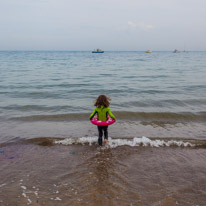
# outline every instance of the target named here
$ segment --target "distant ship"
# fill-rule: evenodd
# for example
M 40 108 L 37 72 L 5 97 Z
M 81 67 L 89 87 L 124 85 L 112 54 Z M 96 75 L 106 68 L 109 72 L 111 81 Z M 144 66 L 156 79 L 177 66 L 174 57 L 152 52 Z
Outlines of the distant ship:
M 95 49 L 97 50 L 93 50 L 92 53 L 104 53 L 104 51 L 100 49 Z
M 181 53 L 176 49 L 172 52 L 175 53 Z
M 144 53 L 152 53 L 152 51 L 150 50 L 148 50 Z

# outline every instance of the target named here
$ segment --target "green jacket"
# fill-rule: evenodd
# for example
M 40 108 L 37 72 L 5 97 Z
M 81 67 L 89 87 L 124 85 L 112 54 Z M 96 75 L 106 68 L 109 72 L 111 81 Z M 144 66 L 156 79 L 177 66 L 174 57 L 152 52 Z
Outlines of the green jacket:
M 96 113 L 98 116 L 98 120 L 102 121 L 106 121 L 107 119 L 107 115 L 109 115 L 112 119 L 116 119 L 114 115 L 112 113 L 109 107 L 106 107 L 102 106 L 100 107 L 96 107 L 90 116 L 89 119 L 92 119 L 95 115 Z

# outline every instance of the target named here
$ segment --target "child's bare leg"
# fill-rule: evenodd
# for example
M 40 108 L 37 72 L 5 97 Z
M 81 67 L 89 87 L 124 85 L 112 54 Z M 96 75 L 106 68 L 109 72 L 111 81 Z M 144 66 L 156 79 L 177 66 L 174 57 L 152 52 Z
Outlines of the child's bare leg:
M 104 132 L 104 143 L 107 143 L 108 141 L 108 126 L 104 126 L 103 128 Z

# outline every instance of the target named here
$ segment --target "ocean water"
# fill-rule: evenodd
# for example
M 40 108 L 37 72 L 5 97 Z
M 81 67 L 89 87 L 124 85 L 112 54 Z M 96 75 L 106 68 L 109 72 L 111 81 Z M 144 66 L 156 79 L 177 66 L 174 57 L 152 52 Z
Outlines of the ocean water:
M 112 99 L 112 110 L 117 111 L 148 112 L 202 112 L 206 111 L 206 97 L 205 93 L 206 85 L 206 73 L 205 69 L 206 61 L 206 52 L 191 52 L 174 54 L 170 52 L 154 52 L 150 55 L 143 52 L 107 52 L 103 54 L 93 54 L 89 52 L 36 52 L 0 52 L 0 71 L 1 117 L 9 117 L 39 115 L 49 115 L 67 113 L 85 113 L 91 111 L 94 99 L 100 94 L 108 94 Z
M 188 52 L 184 53 L 160 52 L 155 52 L 148 54 L 141 52 L 106 52 L 103 54 L 92 54 L 91 52 L 53 51 L 0 51 L 0 115 L 1 131 L 0 138 L 6 140 L 18 137 L 53 136 L 68 136 L 72 137 L 93 136 L 94 132 L 92 133 L 85 128 L 85 123 L 88 124 L 88 117 L 94 108 L 94 100 L 101 94 L 106 94 L 112 98 L 111 107 L 112 112 L 116 115 L 118 120 L 116 126 L 112 131 L 113 136 L 117 137 L 138 136 L 151 136 L 203 138 L 205 137 L 206 109 L 206 52 Z M 163 131 L 161 135 L 155 131 L 156 126 L 161 130 L 168 122 L 172 125 L 182 124 L 181 130 L 176 131 L 180 126 L 175 127 L 174 131 L 168 134 Z M 154 127 L 154 130 L 148 134 L 147 129 L 143 133 L 145 125 Z M 75 128 L 76 132 L 74 131 L 68 134 L 68 128 Z M 118 127 L 118 122 L 124 124 L 125 128 L 121 131 L 122 125 Z M 59 129 L 62 132 L 54 132 Z M 87 125 L 88 128 L 92 125 Z
M 106 52 L 102 54 L 94 54 L 90 52 L 54 51 L 0 51 L 0 171 L 1 175 L 0 184 L 0 205 L 44 205 L 77 206 L 82 205 L 107 206 L 171 206 L 175 205 L 186 206 L 204 206 L 206 201 L 206 149 L 206 52 L 188 52 L 184 53 L 160 52 L 154 52 L 150 54 L 143 52 Z M 112 98 L 110 107 L 117 120 L 113 125 L 109 126 L 109 143 L 100 148 L 97 144 L 98 133 L 96 127 L 90 123 L 89 116 L 94 108 L 94 100 L 101 94 L 105 94 Z

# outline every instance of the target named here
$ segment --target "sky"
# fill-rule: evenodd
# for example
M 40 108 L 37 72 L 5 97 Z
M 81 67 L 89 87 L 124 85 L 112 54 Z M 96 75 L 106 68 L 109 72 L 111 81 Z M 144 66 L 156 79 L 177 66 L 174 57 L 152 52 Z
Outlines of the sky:
M 159 51 L 170 51 L 175 49 L 193 51 L 206 51 L 206 0 L 0 0 L 0 50 L 76 50 L 87 51 L 99 48 L 110 51 L 142 51 L 146 50 Z

